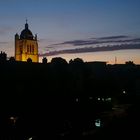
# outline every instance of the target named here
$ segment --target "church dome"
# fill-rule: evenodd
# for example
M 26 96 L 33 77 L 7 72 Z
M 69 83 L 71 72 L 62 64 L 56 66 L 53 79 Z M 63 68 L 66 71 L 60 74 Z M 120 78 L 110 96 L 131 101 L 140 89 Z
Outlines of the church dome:
M 32 33 L 28 28 L 28 24 L 26 22 L 25 27 L 25 29 L 21 32 L 20 37 L 20 39 L 31 39 L 32 40 L 34 38 Z

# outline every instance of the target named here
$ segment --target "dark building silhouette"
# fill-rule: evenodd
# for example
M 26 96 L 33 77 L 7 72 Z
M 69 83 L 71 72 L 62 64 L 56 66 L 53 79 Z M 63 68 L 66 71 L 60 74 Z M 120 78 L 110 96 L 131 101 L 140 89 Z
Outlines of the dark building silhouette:
M 47 63 L 45 57 L 43 63 L 34 63 L 28 58 L 29 63 L 25 62 L 16 61 L 11 57 L 8 62 L 3 52 L 0 55 L 3 56 L 0 65 L 0 108 L 0 139 L 4 140 L 11 139 L 9 140 L 42 139 L 49 139 L 50 137 L 56 139 L 71 139 L 76 137 L 78 139 L 95 139 L 104 138 L 112 139 L 117 132 L 117 138 L 128 136 L 139 136 L 138 130 L 135 127 L 140 124 L 138 112 L 140 112 L 140 83 L 140 65 L 122 64 L 109 65 L 105 62 L 83 62 L 83 60 L 79 58 L 72 60 L 68 63 L 65 59 L 59 57 L 53 58 L 51 62 Z M 135 119 L 138 123 L 133 123 Z
M 7 59 L 7 54 L 6 53 L 1 51 L 0 56 L 0 62 L 5 62 Z

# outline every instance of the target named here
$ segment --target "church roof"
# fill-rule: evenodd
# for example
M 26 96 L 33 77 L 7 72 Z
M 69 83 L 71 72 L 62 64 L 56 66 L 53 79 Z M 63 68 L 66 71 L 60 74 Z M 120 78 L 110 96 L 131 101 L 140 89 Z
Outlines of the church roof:
M 20 39 L 28 39 L 32 40 L 34 37 L 32 33 L 29 29 L 28 27 L 28 23 L 25 24 L 25 29 L 23 30 L 22 31 L 20 35 Z

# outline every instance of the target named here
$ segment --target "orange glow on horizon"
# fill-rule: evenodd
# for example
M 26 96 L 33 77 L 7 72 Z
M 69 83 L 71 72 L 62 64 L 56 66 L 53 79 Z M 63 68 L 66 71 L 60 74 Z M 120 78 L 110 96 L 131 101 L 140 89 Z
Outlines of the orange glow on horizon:
M 57 57 L 61 57 L 67 60 L 68 63 L 70 59 L 79 58 L 83 59 L 85 61 L 83 62 L 94 61 L 105 61 L 109 64 L 115 64 L 115 57 L 117 58 L 116 63 L 119 64 L 123 64 L 128 61 L 132 61 L 136 64 L 140 64 L 140 50 L 121 50 L 117 51 L 113 51 L 99 52 L 82 53 L 72 54 L 62 54 L 53 56 L 49 56 L 47 57 L 48 61 L 49 62 L 50 62 L 52 58 Z M 39 61 L 42 62 L 42 57 L 40 57 Z

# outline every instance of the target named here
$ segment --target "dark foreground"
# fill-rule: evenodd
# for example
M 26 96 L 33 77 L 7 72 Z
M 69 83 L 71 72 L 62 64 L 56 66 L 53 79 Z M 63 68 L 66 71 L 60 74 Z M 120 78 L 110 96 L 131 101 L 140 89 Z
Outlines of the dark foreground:
M 131 64 L 119 65 L 106 65 L 103 63 L 84 63 L 78 60 L 69 64 L 60 59 L 47 64 L 41 64 L 9 62 L 8 61 L 0 64 L 0 123 L 0 140 L 23 140 L 30 139 L 28 140 L 55 139 L 96 139 L 126 139 L 127 137 L 134 139 L 139 138 L 139 130 L 140 122 L 139 118 L 140 110 L 140 66 Z

